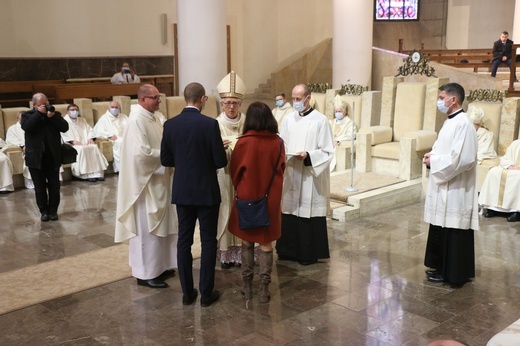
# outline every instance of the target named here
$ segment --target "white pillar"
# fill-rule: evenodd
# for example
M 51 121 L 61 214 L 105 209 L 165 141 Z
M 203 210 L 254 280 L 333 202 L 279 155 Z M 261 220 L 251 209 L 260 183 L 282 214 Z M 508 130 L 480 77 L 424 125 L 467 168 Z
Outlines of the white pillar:
M 373 20 L 373 10 L 374 2 L 366 0 L 333 0 L 333 88 L 339 88 L 349 80 L 351 84 L 371 85 Z
M 510 36 L 510 40 L 511 39 L 516 43 L 520 43 L 520 0 L 515 0 L 514 11 L 513 31 Z
M 181 95 L 187 83 L 198 82 L 204 86 L 208 95 L 217 95 L 216 86 L 227 73 L 227 63 L 226 56 L 227 52 L 226 29 L 226 2 L 211 0 L 177 0 L 178 36 L 178 66 L 179 90 Z

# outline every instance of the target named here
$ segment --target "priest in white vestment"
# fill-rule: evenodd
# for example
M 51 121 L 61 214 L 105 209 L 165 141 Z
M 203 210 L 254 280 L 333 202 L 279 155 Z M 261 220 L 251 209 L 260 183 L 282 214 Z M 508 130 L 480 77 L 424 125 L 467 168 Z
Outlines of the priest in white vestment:
M 104 171 L 108 168 L 108 163 L 98 146 L 94 142 L 96 135 L 91 127 L 84 118 L 79 116 L 79 107 L 74 104 L 70 104 L 67 108 L 67 114 L 64 118 L 69 124 L 69 130 L 62 134 L 63 141 L 72 144 L 77 151 L 77 161 L 71 165 L 72 175 L 78 178 L 95 182 L 99 180 L 104 180 Z
M 275 100 L 276 107 L 272 109 L 273 116 L 274 116 L 277 122 L 279 127 L 279 132 L 282 125 L 285 116 L 293 112 L 294 112 L 294 110 L 291 104 L 286 100 L 286 96 L 285 93 L 280 93 L 276 95 Z
M 488 159 L 495 159 L 497 155 L 494 148 L 493 133 L 483 126 L 482 121 L 484 116 L 484 112 L 482 108 L 478 107 L 474 107 L 468 111 L 468 115 L 471 120 L 472 121 L 477 132 L 478 144 L 478 151 L 477 156 L 478 164 L 481 164 L 483 160 Z
M 331 172 L 335 169 L 336 165 L 336 155 L 337 147 L 343 142 L 352 143 L 352 139 L 356 139 L 357 128 L 356 124 L 349 118 L 347 109 L 348 109 L 346 101 L 339 95 L 336 95 L 333 102 L 334 108 L 334 119 L 330 120 L 333 135 L 333 139 L 335 150 L 334 157 L 330 165 L 330 170 Z M 352 151 L 356 147 L 351 147 Z
M 5 193 L 9 192 L 14 191 L 13 178 L 12 179 L 13 171 L 13 167 L 11 161 L 7 155 L 3 153 L 3 150 L 7 149 L 8 145 L 4 140 L 0 138 L 0 193 Z
M 334 148 L 330 124 L 327 118 L 310 106 L 311 92 L 307 85 L 301 84 L 294 87 L 292 94 L 294 112 L 285 117 L 280 134 L 285 143 L 287 162 L 284 178 L 282 198 L 282 234 L 276 245 L 277 252 L 280 260 L 294 260 L 303 265 L 308 265 L 316 263 L 318 259 L 329 258 L 329 252 L 326 217 L 330 201 L 330 166 L 334 153 Z
M 139 104 L 131 110 L 123 139 L 121 150 L 121 169 L 118 179 L 118 191 L 115 236 L 115 242 L 121 242 L 129 240 L 129 264 L 132 269 L 132 275 L 136 278 L 139 285 L 155 288 L 164 288 L 169 286 L 164 280 L 164 273 L 177 266 L 177 219 L 174 207 L 171 203 L 171 170 L 162 166 L 160 160 L 160 152 L 163 128 L 159 118 L 153 113 L 159 109 L 160 99 L 159 92 L 156 87 L 147 84 L 140 87 L 138 91 Z
M 479 230 L 476 180 L 477 158 L 478 146 L 476 132 L 471 121 L 462 108 L 465 96 L 464 88 L 456 83 L 449 83 L 440 87 L 437 105 L 440 112 L 447 114 L 447 118 L 440 131 L 437 139 L 429 153 L 425 154 L 423 161 L 429 169 L 429 179 L 424 210 L 424 221 L 430 224 L 424 264 L 432 269 L 426 271 L 428 281 L 436 282 L 448 282 L 455 285 L 462 285 L 475 276 L 474 230 Z
M 511 143 L 507 149 L 505 154 L 500 160 L 500 165 L 490 169 L 484 181 L 478 200 L 479 204 L 486 209 L 484 216 L 489 218 L 497 215 L 500 213 L 512 213 L 507 217 L 507 221 L 512 222 L 520 221 L 520 138 Z
M 96 137 L 102 137 L 110 141 L 113 146 L 113 169 L 115 173 L 119 172 L 121 145 L 124 133 L 124 130 L 128 120 L 128 115 L 121 113 L 121 105 L 116 101 L 110 101 L 108 109 L 96 123 L 93 129 Z
M 241 240 L 228 231 L 228 223 L 234 201 L 234 189 L 231 180 L 229 165 L 232 152 L 238 138 L 242 133 L 243 127 L 245 120 L 245 114 L 240 113 L 240 108 L 245 92 L 245 85 L 239 76 L 233 71 L 220 81 L 217 87 L 218 92 L 221 99 L 220 104 L 222 111 L 217 117 L 222 138 L 225 146 L 228 164 L 217 171 L 217 176 L 221 194 L 221 203 L 219 211 L 217 234 L 218 245 L 217 258 L 221 263 L 221 269 L 229 269 L 234 264 L 241 264 Z

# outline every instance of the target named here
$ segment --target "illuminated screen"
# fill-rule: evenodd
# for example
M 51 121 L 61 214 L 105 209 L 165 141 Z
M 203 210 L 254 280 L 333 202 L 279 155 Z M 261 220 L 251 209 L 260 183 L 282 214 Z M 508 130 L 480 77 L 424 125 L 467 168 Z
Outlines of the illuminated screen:
M 419 0 L 375 0 L 375 20 L 381 21 L 406 20 L 418 20 L 419 4 Z

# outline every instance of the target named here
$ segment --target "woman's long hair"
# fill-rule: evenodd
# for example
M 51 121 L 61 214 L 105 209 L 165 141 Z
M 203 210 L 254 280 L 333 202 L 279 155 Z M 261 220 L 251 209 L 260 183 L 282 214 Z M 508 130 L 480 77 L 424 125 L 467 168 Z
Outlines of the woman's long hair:
M 243 129 L 243 134 L 250 130 L 259 131 L 266 131 L 274 133 L 278 133 L 278 124 L 271 111 L 268 105 L 262 102 L 253 102 L 248 108 L 246 112 L 246 117 Z

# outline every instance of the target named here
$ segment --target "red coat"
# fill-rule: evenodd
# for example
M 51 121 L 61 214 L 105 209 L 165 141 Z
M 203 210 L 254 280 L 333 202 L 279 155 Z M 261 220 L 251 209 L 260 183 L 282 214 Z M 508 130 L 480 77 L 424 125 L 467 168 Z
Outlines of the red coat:
M 267 199 L 268 212 L 271 226 L 254 229 L 246 230 L 239 230 L 237 209 L 234 203 L 227 229 L 233 234 L 246 241 L 264 244 L 277 240 L 281 235 L 281 201 L 283 178 L 285 167 L 285 151 L 282 139 L 276 134 L 266 131 L 249 131 L 239 138 L 232 153 L 230 163 L 230 173 L 235 192 L 240 199 L 247 200 L 252 200 L 260 198 L 265 194 L 271 178 L 275 164 L 280 153 L 280 141 L 282 141 L 282 151 L 273 181 Z

